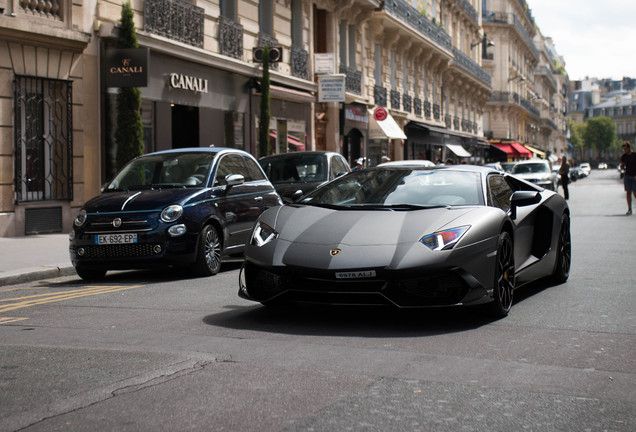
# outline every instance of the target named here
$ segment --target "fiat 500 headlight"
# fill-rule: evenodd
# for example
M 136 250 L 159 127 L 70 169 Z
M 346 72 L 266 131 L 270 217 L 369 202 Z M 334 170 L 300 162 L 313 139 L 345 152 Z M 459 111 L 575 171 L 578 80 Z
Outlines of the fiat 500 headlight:
M 460 227 L 444 230 L 423 236 L 419 241 L 426 246 L 435 251 L 440 250 L 447 250 L 452 248 L 457 243 L 470 227 L 468 226 L 462 226 Z
M 81 209 L 74 221 L 74 225 L 78 227 L 81 227 L 86 222 L 87 218 L 87 212 L 83 209 Z
M 252 233 L 251 240 L 251 244 L 256 246 L 261 247 L 265 245 L 278 237 L 278 234 L 275 229 L 264 223 L 259 221 L 256 225 Z
M 176 221 L 182 215 L 183 211 L 182 206 L 178 205 L 170 205 L 164 209 L 161 213 L 161 221 L 168 223 Z

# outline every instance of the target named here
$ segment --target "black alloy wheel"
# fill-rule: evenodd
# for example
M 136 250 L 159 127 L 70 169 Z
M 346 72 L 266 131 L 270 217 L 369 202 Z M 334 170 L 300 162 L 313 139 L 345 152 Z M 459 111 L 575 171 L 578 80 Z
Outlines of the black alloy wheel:
M 197 259 L 195 265 L 195 272 L 203 276 L 210 276 L 215 275 L 219 272 L 221 265 L 221 242 L 217 231 L 213 225 L 206 225 L 201 232 L 198 249 Z
M 558 284 L 566 282 L 569 276 L 571 264 L 571 246 L 570 223 L 570 219 L 568 215 L 564 214 L 561 220 L 557 250 L 557 255 L 555 263 L 555 269 L 552 275 L 552 279 Z
M 512 306 L 513 300 L 513 293 L 515 286 L 515 272 L 513 243 L 508 232 L 502 232 L 499 237 L 497 250 L 495 274 L 493 297 L 493 301 L 490 305 L 491 313 L 498 317 L 503 317 L 507 316 Z

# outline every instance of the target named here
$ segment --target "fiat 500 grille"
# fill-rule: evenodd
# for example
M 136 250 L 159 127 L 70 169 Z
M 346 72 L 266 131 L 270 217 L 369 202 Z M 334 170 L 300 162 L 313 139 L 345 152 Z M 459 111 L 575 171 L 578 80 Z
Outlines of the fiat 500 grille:
M 117 258 L 138 257 L 154 255 L 153 248 L 155 244 L 145 244 L 140 244 L 105 245 L 94 245 L 85 247 L 85 253 L 84 257 L 89 258 Z

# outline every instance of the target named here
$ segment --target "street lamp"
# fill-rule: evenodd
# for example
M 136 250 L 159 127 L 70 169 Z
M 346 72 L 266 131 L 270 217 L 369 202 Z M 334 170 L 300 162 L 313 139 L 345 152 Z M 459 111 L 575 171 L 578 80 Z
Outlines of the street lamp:
M 484 49 L 486 49 L 488 47 L 495 46 L 495 43 L 487 38 L 487 34 L 484 34 L 484 35 L 481 40 L 478 41 L 471 44 L 471 49 L 480 44 L 483 44 Z

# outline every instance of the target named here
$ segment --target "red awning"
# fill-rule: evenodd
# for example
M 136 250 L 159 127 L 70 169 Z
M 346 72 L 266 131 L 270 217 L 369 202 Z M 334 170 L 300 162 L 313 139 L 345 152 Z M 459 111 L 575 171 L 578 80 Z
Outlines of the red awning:
M 519 143 L 513 142 L 511 143 L 510 143 L 515 150 L 519 153 L 521 157 L 531 158 L 533 157 L 533 153 L 524 146 Z
M 520 156 L 518 152 L 513 148 L 511 144 L 505 143 L 494 143 L 493 145 L 501 150 L 505 152 L 511 157 L 518 157 Z
M 494 146 L 507 153 L 509 157 L 516 158 L 532 158 L 532 153 L 522 145 L 518 143 L 514 142 L 508 143 L 493 143 Z

